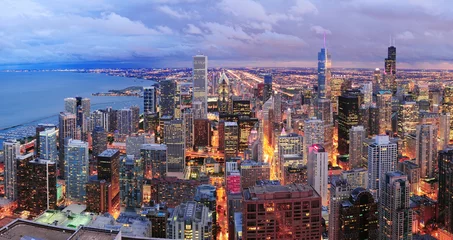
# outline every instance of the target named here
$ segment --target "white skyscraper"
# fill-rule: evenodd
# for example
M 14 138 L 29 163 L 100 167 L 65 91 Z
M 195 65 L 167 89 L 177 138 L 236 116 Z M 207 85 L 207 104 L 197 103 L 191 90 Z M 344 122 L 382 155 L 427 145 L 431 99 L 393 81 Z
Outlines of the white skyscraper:
M 368 150 L 368 179 L 369 183 L 368 186 L 369 190 L 373 193 L 375 197 L 380 197 L 380 189 L 384 183 L 385 179 L 385 173 L 396 170 L 397 164 L 397 144 L 390 142 L 389 136 L 385 135 L 378 135 L 375 139 L 375 143 L 369 145 Z
M 354 126 L 350 129 L 349 134 L 350 143 L 349 146 L 349 164 L 351 169 L 355 168 L 364 167 L 362 166 L 367 164 L 363 162 L 362 163 L 363 149 L 363 142 L 365 138 L 365 128 L 362 126 Z
M 322 199 L 322 205 L 327 207 L 328 203 L 328 154 L 325 150 L 323 146 L 319 144 L 314 144 L 309 147 L 308 160 L 308 183 L 318 192 Z
M 89 150 L 88 143 L 78 140 L 69 139 L 65 147 L 65 169 L 66 191 L 66 198 L 73 202 L 82 203 L 85 201 L 86 192 L 85 187 L 89 179 Z
M 65 107 L 65 112 L 71 113 L 73 114 L 77 114 L 77 102 L 76 98 L 66 98 L 64 99 Z
M 381 196 L 379 199 L 379 239 L 383 240 L 406 239 L 412 239 L 412 217 L 413 213 L 410 207 L 410 184 L 407 178 L 407 176 L 400 172 L 396 171 L 392 171 L 385 174 L 382 179 L 383 182 L 382 187 Z
M 200 114 L 195 114 L 195 116 L 201 116 L 201 118 L 206 119 L 207 117 L 207 74 L 208 59 L 207 56 L 201 55 L 197 55 L 193 57 L 193 101 L 200 101 L 202 106 L 200 110 Z
M 304 128 L 303 149 L 303 157 L 304 163 L 302 164 L 306 165 L 307 164 L 308 154 L 308 149 L 311 145 L 316 144 L 323 144 L 324 142 L 324 125 L 322 120 L 319 120 L 315 118 L 311 118 L 311 119 L 305 121 L 304 124 Z
M 416 128 L 416 163 L 421 169 L 420 173 L 420 177 L 425 178 L 425 177 L 430 178 L 434 177 L 435 171 L 435 167 L 437 164 L 437 130 L 435 124 L 419 124 Z
M 39 140 L 40 157 L 41 159 L 50 160 L 57 162 L 58 160 L 57 139 L 57 129 L 55 128 L 50 128 L 43 131 L 42 130 L 39 134 L 40 142 Z
M 20 142 L 13 140 L 7 140 L 3 142 L 4 170 L 4 189 L 6 198 L 13 201 L 17 199 L 17 183 L 16 179 L 17 173 L 17 158 L 20 154 Z

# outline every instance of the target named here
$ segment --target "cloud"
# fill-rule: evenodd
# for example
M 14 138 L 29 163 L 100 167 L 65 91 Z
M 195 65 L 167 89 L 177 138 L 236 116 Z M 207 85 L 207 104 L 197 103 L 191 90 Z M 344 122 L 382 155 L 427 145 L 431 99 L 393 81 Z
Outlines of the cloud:
M 191 34 L 202 34 L 202 30 L 196 26 L 192 24 L 187 24 L 187 28 L 185 30 L 186 33 Z
M 167 5 L 162 5 L 164 6 L 159 6 L 158 9 L 159 10 L 164 13 L 172 17 L 180 19 L 190 19 L 198 16 L 198 14 L 196 13 L 192 13 L 181 10 L 177 10 L 173 9 Z
M 331 35 L 332 33 L 331 31 L 320 26 L 313 26 L 309 29 L 317 34 L 324 35 L 322 34 Z
M 397 39 L 404 40 L 411 40 L 415 38 L 412 32 L 408 31 L 405 31 L 401 33 L 396 36 Z
M 308 0 L 297 0 L 295 6 L 291 7 L 290 12 L 297 15 L 314 14 L 318 14 L 318 10 L 316 6 L 311 2 Z

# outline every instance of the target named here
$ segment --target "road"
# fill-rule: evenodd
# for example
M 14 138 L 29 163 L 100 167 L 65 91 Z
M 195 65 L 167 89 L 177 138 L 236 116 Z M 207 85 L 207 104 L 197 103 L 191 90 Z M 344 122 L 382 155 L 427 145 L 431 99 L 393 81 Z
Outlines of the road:
M 217 188 L 217 222 L 221 229 L 218 233 L 217 238 L 219 240 L 227 240 L 228 238 L 228 220 L 226 214 L 226 205 L 227 207 L 226 200 L 226 192 L 224 187 L 222 186 L 221 186 Z

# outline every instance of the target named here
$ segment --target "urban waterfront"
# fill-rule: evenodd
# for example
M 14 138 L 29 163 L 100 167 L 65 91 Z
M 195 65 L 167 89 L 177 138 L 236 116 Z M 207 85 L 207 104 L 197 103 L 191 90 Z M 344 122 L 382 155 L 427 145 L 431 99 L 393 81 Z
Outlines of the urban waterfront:
M 120 89 L 132 86 L 145 86 L 154 84 L 153 81 L 140 79 L 110 76 L 104 74 L 88 73 L 66 72 L 0 72 L 0 79 L 2 85 L 0 92 L 2 98 L 0 102 L 0 150 L 3 140 L 10 138 L 21 138 L 34 134 L 36 125 L 40 123 L 47 123 L 58 124 L 58 113 L 64 110 L 64 105 L 61 100 L 62 98 L 77 96 L 90 98 L 92 102 L 92 110 L 110 107 L 117 109 L 137 105 L 142 108 L 143 102 L 140 98 L 123 96 L 119 97 L 101 97 L 91 96 L 92 93 L 103 92 Z

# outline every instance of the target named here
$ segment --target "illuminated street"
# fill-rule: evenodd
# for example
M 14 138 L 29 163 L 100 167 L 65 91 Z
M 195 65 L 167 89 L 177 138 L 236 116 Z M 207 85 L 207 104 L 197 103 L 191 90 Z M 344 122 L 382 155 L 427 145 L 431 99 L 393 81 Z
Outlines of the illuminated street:
M 217 222 L 220 228 L 220 231 L 218 232 L 217 239 L 220 240 L 227 240 L 228 238 L 228 220 L 226 214 L 226 205 L 227 207 L 226 200 L 226 195 L 225 188 L 222 186 L 217 188 Z

